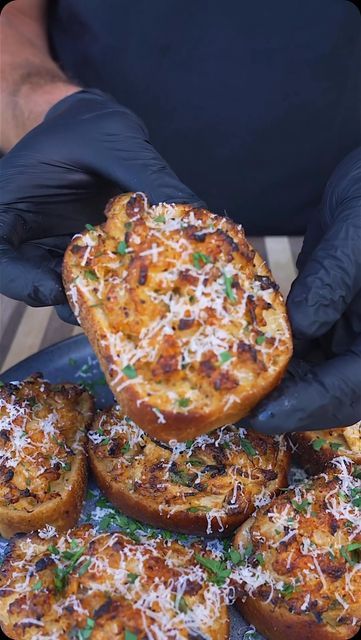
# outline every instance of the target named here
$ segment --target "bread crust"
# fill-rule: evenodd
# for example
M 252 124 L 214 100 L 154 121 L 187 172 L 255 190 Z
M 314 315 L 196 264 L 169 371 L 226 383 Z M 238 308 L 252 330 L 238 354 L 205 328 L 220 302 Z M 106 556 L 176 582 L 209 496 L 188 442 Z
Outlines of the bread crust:
M 309 474 L 317 474 L 323 469 L 335 458 L 341 455 L 346 456 L 357 464 L 361 464 L 361 421 L 354 425 L 347 427 L 317 431 L 298 432 L 290 434 L 290 439 L 295 447 L 294 452 L 295 461 L 306 470 Z M 352 450 L 350 445 L 352 435 Z
M 244 601 L 237 599 L 236 605 L 245 620 L 255 626 L 258 632 L 268 640 L 279 640 L 289 638 L 293 640 L 347 640 L 354 637 L 358 630 L 352 625 L 346 625 L 336 628 L 327 627 L 315 621 L 304 616 L 299 616 L 288 611 L 279 611 L 271 604 L 260 601 L 250 597 L 246 597 Z
M 239 550 L 251 544 L 255 546 L 247 563 L 249 568 L 244 571 L 240 569 L 241 594 L 236 603 L 243 617 L 269 640 L 277 640 L 291 636 L 298 640 L 345 640 L 354 637 L 361 624 L 361 579 L 352 569 L 357 565 L 357 558 L 351 557 L 360 547 L 358 495 L 361 489 L 358 469 L 349 459 L 340 457 L 326 468 L 326 472 L 275 498 L 270 505 L 262 508 L 240 527 L 234 538 L 234 547 Z M 257 582 L 247 574 L 257 558 L 263 558 L 264 583 L 257 576 Z
M 108 222 L 74 237 L 64 256 L 63 279 L 69 302 L 96 354 L 111 389 L 126 413 L 151 436 L 165 442 L 175 439 L 185 441 L 229 423 L 237 422 L 280 382 L 292 352 L 291 334 L 282 297 L 272 279 L 272 275 L 262 259 L 248 244 L 241 229 L 232 221 L 218 217 L 203 209 L 195 210 L 189 205 L 160 205 L 150 208 L 143 194 L 125 194 L 109 202 L 106 211 Z M 222 249 L 227 264 L 232 265 L 236 255 L 238 267 L 256 284 L 253 292 L 240 293 L 239 336 L 245 326 L 254 330 L 253 342 L 240 341 L 240 349 L 234 357 L 235 364 L 225 363 L 218 375 L 218 355 L 211 355 L 212 362 L 204 357 L 208 372 L 203 374 L 198 364 L 186 379 L 183 369 L 170 370 L 175 361 L 170 348 L 165 354 L 167 338 L 155 337 L 156 348 L 155 361 L 145 354 L 141 360 L 133 360 L 142 372 L 133 382 L 123 374 L 125 359 L 122 353 L 132 340 L 137 349 L 141 349 L 143 332 L 163 317 L 160 304 L 151 309 L 152 295 L 159 295 L 152 279 L 159 274 L 161 257 L 154 265 L 148 254 L 155 244 L 160 256 L 165 255 L 169 239 L 174 233 L 180 242 L 187 241 L 198 269 L 191 264 L 183 269 L 179 277 L 184 279 L 177 289 L 181 300 L 194 290 L 205 265 L 219 289 L 222 275 L 211 275 L 211 262 L 215 264 Z M 194 395 L 202 385 L 202 402 L 199 398 L 179 411 L 169 399 L 168 390 L 192 389 Z M 207 236 L 207 223 L 217 227 L 219 246 L 207 248 L 216 255 L 212 258 L 200 251 L 208 240 L 199 242 L 192 239 L 195 234 Z M 184 316 L 182 329 L 168 327 L 168 337 L 174 349 L 178 348 L 174 341 L 191 339 L 196 329 L 188 328 L 189 316 Z M 165 242 L 154 227 L 156 219 L 177 219 L 183 226 L 168 234 Z M 114 257 L 119 241 L 130 245 L 133 258 Z M 173 250 L 173 257 L 164 258 L 164 273 L 183 256 Z M 111 269 L 105 268 L 106 260 L 101 252 L 103 246 L 112 248 Z M 216 321 L 215 306 L 209 308 L 207 325 L 212 327 Z M 125 285 L 107 285 L 115 273 L 118 279 L 124 277 Z M 229 276 L 227 295 L 236 302 L 236 289 L 229 289 L 233 276 Z M 249 382 L 236 383 L 235 373 L 249 376 Z M 150 283 L 138 285 L 142 267 Z M 261 351 L 269 353 L 274 350 L 275 355 L 264 356 L 270 365 L 262 363 Z M 134 228 L 134 244 L 130 231 L 123 231 L 131 223 Z M 226 313 L 233 313 L 226 294 L 222 293 L 229 308 Z M 182 222 L 194 218 L 199 227 Z M 118 293 L 122 286 L 129 287 L 129 293 Z M 91 274 L 90 285 L 84 273 Z M 241 299 L 249 305 L 243 310 Z M 261 329 L 263 325 L 267 332 L 267 339 Z M 139 279 L 134 283 L 133 270 Z M 185 351 L 181 346 L 177 358 Z M 156 234 L 151 245 L 150 234 Z M 150 355 L 151 349 L 145 346 L 145 351 Z M 125 339 L 127 331 L 133 338 Z M 206 396 L 210 399 L 206 407 Z
M 70 489 L 61 496 L 48 503 L 38 506 L 31 513 L 15 511 L 10 511 L 8 508 L 0 507 L 0 535 L 6 538 L 10 538 L 18 533 L 25 533 L 44 528 L 49 525 L 60 531 L 64 531 L 73 526 L 77 523 L 85 496 L 87 481 L 87 465 L 85 453 L 76 457 L 69 480 Z
M 66 530 L 77 522 L 85 495 L 87 480 L 87 462 L 85 448 L 85 428 L 90 425 L 94 414 L 94 401 L 88 392 L 75 385 L 68 384 L 58 385 L 51 385 L 38 376 L 33 376 L 20 384 L 8 385 L 2 389 L 2 411 L 6 409 L 2 422 L 4 428 L 1 433 L 5 448 L 0 450 L 4 461 L 2 470 L 3 484 L 3 499 L 0 491 L 0 534 L 7 539 L 18 533 L 30 532 L 50 525 L 60 531 Z M 9 459 L 9 444 L 15 432 L 19 420 L 26 412 L 21 427 L 26 440 L 24 451 L 18 458 L 10 458 L 10 466 L 6 466 Z M 43 475 L 49 478 L 48 491 L 51 490 L 50 496 L 42 492 L 37 484 Z M 50 422 L 50 434 L 42 433 L 43 425 Z M 23 473 L 29 474 L 26 480 L 28 486 L 23 490 Z M 58 454 L 64 447 L 68 450 L 60 458 Z M 53 457 L 56 462 L 53 467 L 47 460 Z M 59 407 L 60 415 L 54 413 L 54 407 Z M 36 403 L 34 407 L 29 406 L 29 400 Z M 10 395 L 12 399 L 11 405 L 6 402 Z M 65 470 L 60 469 L 60 459 Z M 68 423 L 63 422 L 65 417 L 69 419 Z M 10 409 L 10 417 L 6 418 Z
M 206 436 L 202 436 L 185 444 L 176 443 L 169 447 L 153 441 L 133 422 L 123 414 L 119 407 L 114 407 L 99 413 L 91 430 L 88 434 L 88 456 L 93 475 L 105 496 L 126 515 L 154 526 L 184 533 L 214 537 L 226 537 L 253 512 L 256 504 L 265 504 L 283 487 L 287 486 L 287 475 L 290 459 L 285 439 L 281 437 L 276 439 L 229 425 Z
M 200 551 L 200 545 L 182 546 L 176 541 L 155 540 L 136 542 L 119 532 L 100 534 L 87 525 L 67 531 L 65 536 L 53 535 L 44 539 L 35 534 L 19 537 L 12 542 L 0 576 L 0 627 L 12 640 L 31 640 L 35 637 L 69 638 L 74 637 L 90 638 L 90 632 L 99 640 L 126 637 L 126 630 L 140 640 L 147 640 L 149 625 L 158 638 L 176 630 L 179 638 L 206 637 L 212 640 L 226 640 L 230 637 L 227 607 L 219 592 L 218 599 L 205 579 L 206 572 L 197 565 L 193 554 Z M 192 613 L 203 606 L 209 618 Z M 183 590 L 178 603 L 176 587 Z

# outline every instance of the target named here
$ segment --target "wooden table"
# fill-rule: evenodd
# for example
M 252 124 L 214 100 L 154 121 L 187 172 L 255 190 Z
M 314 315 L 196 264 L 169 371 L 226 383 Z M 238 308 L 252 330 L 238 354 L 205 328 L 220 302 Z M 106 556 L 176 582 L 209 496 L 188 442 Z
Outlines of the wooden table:
M 33 353 L 71 336 L 81 333 L 81 329 L 67 324 L 59 320 L 53 308 L 35 308 L 29 307 L 22 303 L 0 296 L 0 372 L 4 371 Z M 279 284 L 282 292 L 286 296 L 297 272 L 295 265 L 296 259 L 302 245 L 302 237 L 269 236 L 262 238 L 249 238 L 253 245 L 265 259 L 272 270 L 275 281 Z

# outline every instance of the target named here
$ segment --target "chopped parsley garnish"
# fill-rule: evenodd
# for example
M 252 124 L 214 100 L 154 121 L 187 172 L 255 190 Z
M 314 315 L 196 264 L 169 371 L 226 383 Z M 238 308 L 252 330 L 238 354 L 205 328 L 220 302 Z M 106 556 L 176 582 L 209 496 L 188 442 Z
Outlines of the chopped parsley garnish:
M 192 258 L 194 267 L 198 270 L 200 270 L 204 264 L 207 264 L 212 263 L 212 259 L 207 255 L 201 252 L 197 252 L 192 254 Z M 201 263 L 202 261 L 203 265 Z
M 292 505 L 297 511 L 301 513 L 305 513 L 310 505 L 313 504 L 307 499 L 305 499 L 300 502 L 294 499 L 291 500 Z
M 241 438 L 240 440 L 240 444 L 242 448 L 245 452 L 248 455 L 253 457 L 253 456 L 257 455 L 257 451 L 254 448 L 249 440 L 245 438 Z
M 178 610 L 182 613 L 186 613 L 188 610 L 188 606 L 184 597 L 182 596 L 181 596 L 178 602 Z
M 55 555 L 60 555 L 61 560 L 68 561 L 68 564 L 64 564 L 64 566 L 59 566 L 55 567 L 54 572 L 54 584 L 57 592 L 62 592 L 66 586 L 68 577 L 75 567 L 77 563 L 82 556 L 85 550 L 85 547 L 79 547 L 77 540 L 72 540 L 71 545 L 71 549 L 61 552 L 55 547 L 56 551 Z M 51 551 L 51 546 L 47 548 Z
M 178 399 L 178 406 L 182 408 L 184 408 L 188 407 L 190 403 L 190 399 L 183 397 Z
M 361 548 L 361 543 L 354 542 L 356 543 L 349 543 L 351 544 L 341 546 L 340 551 L 341 556 L 346 560 L 349 564 L 354 565 L 358 564 L 359 560 L 359 552 Z
M 195 477 L 196 477 L 194 473 L 190 476 L 186 471 L 181 470 L 177 470 L 177 471 L 170 472 L 169 477 L 171 482 L 175 484 L 179 484 L 183 486 L 189 487 L 193 486 Z
M 85 277 L 89 279 L 90 280 L 94 280 L 92 281 L 98 280 L 98 276 L 96 274 L 94 270 L 88 269 L 89 270 L 85 270 L 84 273 Z
M 127 245 L 125 240 L 121 240 L 123 241 L 120 241 L 117 247 L 117 253 L 121 255 L 125 255 L 127 250 Z
M 244 559 L 241 553 L 237 550 L 233 548 L 231 548 L 228 554 L 230 559 L 232 563 L 236 565 L 241 563 L 243 560 Z
M 48 547 L 48 551 L 53 555 L 59 555 L 60 553 L 59 549 L 54 545 L 49 545 Z
M 166 219 L 164 215 L 160 215 L 154 218 L 154 220 L 155 222 L 164 223 L 166 222 Z
M 130 449 L 130 443 L 128 442 L 126 442 L 121 449 L 121 453 L 123 454 L 127 453 Z
M 127 579 L 129 583 L 134 584 L 134 583 L 138 577 L 138 574 L 130 572 L 127 575 Z
M 95 228 L 92 224 L 88 223 L 85 226 L 86 229 L 90 231 L 91 230 L 95 230 Z
M 130 379 L 133 379 L 137 377 L 137 373 L 135 368 L 131 365 L 126 365 L 122 370 L 123 374 Z
M 255 556 L 255 557 L 258 562 L 260 566 L 263 566 L 265 561 L 262 553 L 257 553 Z
M 231 573 L 231 569 L 228 569 L 227 565 L 225 562 L 217 560 L 211 558 L 207 558 L 201 555 L 196 553 L 195 558 L 199 563 L 207 569 L 209 576 L 209 580 L 214 583 L 218 586 L 222 586 Z
M 194 443 L 194 440 L 186 440 L 185 442 L 187 450 L 188 449 L 190 449 Z
M 224 351 L 219 354 L 219 359 L 222 365 L 223 364 L 227 362 L 233 358 L 233 355 L 228 351 Z
M 89 557 L 89 559 L 85 561 L 83 565 L 82 564 L 78 571 L 78 575 L 80 576 L 84 575 L 87 571 L 91 563 L 91 559 Z
M 39 591 L 42 587 L 43 583 L 42 580 L 39 580 L 33 585 L 32 590 L 33 591 Z
M 354 506 L 358 508 L 361 508 L 361 487 L 356 487 L 350 490 L 351 497 L 351 501 Z
M 352 474 L 354 478 L 361 479 L 361 465 L 355 465 L 354 469 Z
M 281 589 L 281 593 L 283 597 L 287 599 L 287 598 L 291 597 L 294 591 L 294 586 L 290 583 L 284 583 Z
M 77 640 L 87 640 L 91 637 L 93 629 L 94 629 L 95 625 L 95 621 L 91 618 L 87 618 L 86 625 L 84 628 L 77 628 L 75 629 L 75 633 L 72 634 L 72 639 Z
M 266 338 L 266 337 L 264 334 L 262 335 L 257 336 L 255 341 L 257 345 L 261 345 L 265 342 Z
M 205 463 L 203 460 L 193 457 L 189 457 L 187 463 L 193 466 L 200 467 L 205 465 Z
M 224 277 L 225 293 L 226 295 L 230 301 L 234 302 L 236 301 L 236 297 L 232 289 L 233 280 L 233 276 L 228 276 L 224 271 L 223 276 Z
M 314 450 L 318 451 L 326 444 L 326 440 L 320 437 L 312 441 L 312 446 Z
M 187 509 L 188 512 L 191 513 L 208 512 L 210 511 L 210 507 L 202 506 L 192 506 Z
M 138 640 L 138 635 L 134 633 L 133 632 L 126 629 L 125 631 L 124 640 Z
M 342 443 L 338 442 L 330 442 L 330 446 L 332 450 L 338 451 L 338 449 L 339 449 L 343 446 Z

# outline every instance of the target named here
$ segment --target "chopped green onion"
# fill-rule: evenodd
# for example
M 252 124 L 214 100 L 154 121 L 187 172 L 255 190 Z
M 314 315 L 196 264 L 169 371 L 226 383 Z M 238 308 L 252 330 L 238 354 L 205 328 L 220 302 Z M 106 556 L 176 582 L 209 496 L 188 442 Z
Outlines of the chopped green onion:
M 166 219 L 164 215 L 160 215 L 155 218 L 154 219 L 155 222 L 164 223 L 166 222 Z
M 264 335 L 260 335 L 258 336 L 257 336 L 255 341 L 257 345 L 261 345 L 265 342 L 266 338 L 266 336 Z
M 91 230 L 95 230 L 95 228 L 92 224 L 88 223 L 85 226 L 86 229 L 90 231 Z

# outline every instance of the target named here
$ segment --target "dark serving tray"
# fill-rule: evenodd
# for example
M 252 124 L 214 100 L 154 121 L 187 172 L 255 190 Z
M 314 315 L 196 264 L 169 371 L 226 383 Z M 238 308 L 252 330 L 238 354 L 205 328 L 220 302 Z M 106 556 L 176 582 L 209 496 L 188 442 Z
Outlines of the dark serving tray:
M 41 372 L 46 379 L 53 383 L 70 382 L 86 384 L 96 399 L 97 408 L 101 409 L 108 406 L 114 402 L 113 395 L 106 384 L 97 359 L 85 335 L 77 335 L 47 348 L 29 357 L 10 368 L 0 376 L 3 382 L 19 381 L 36 372 Z M 254 632 L 254 627 L 249 627 L 242 618 L 234 607 L 230 607 L 231 633 L 230 640 L 262 640 L 262 636 Z M 90 518 L 94 510 L 94 494 L 93 497 L 87 497 L 81 520 Z M 6 553 L 7 541 L 0 537 L 0 563 Z M 90 478 L 90 487 L 94 490 L 94 482 Z

